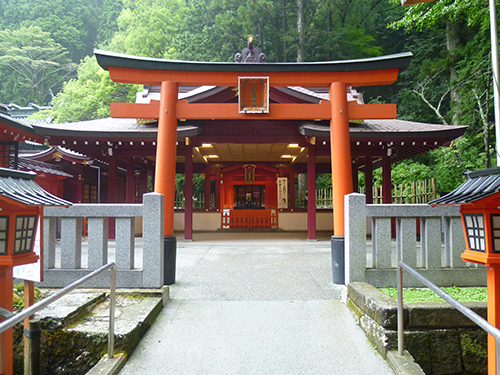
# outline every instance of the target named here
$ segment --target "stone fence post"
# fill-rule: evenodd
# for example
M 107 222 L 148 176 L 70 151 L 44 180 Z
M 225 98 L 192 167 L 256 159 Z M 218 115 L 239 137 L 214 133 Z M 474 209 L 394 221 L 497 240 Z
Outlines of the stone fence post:
M 347 285 L 352 282 L 365 282 L 366 256 L 366 210 L 365 195 L 356 193 L 351 194 L 345 195 L 344 199 L 345 207 L 345 284 Z
M 163 213 L 164 207 L 164 195 L 156 193 L 148 193 L 143 195 L 143 287 L 150 288 L 157 288 L 163 286 L 164 264 L 164 253 L 163 249 L 164 243 L 164 217 Z

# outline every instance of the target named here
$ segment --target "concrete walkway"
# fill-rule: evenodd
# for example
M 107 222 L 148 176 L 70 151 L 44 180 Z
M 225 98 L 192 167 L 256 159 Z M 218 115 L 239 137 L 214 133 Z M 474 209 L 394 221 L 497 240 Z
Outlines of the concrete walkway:
M 340 288 L 332 284 L 329 236 L 319 237 L 318 242 L 308 242 L 304 233 L 195 233 L 195 242 L 185 242 L 179 236 L 177 259 L 177 283 L 171 287 L 171 299 L 133 353 L 120 374 L 201 374 L 205 375 L 284 374 L 289 375 L 320 374 L 378 375 L 395 374 L 372 347 L 344 304 L 339 301 Z

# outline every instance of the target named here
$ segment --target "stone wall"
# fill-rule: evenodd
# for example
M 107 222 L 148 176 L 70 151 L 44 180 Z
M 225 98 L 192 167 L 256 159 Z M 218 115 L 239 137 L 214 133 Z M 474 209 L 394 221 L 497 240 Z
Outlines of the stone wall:
M 487 334 L 462 314 L 447 303 L 442 303 L 419 303 L 405 304 L 404 313 L 404 346 L 422 368 L 426 374 L 487 374 Z M 397 302 L 371 285 L 366 283 L 355 282 L 348 285 L 348 305 L 361 327 L 381 354 L 386 357 L 388 351 L 397 350 Z M 466 305 L 485 319 L 487 310 L 486 303 L 466 303 Z

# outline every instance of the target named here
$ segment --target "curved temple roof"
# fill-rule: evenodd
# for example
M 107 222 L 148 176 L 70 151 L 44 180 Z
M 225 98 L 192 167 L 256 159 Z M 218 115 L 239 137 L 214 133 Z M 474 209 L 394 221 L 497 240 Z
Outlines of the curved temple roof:
M 149 124 L 138 124 L 135 119 L 119 119 L 108 118 L 104 119 L 72 123 L 70 128 L 65 124 L 54 124 L 34 127 L 38 132 L 45 135 L 53 145 L 60 144 L 91 157 L 102 157 L 110 145 L 117 147 L 117 143 L 121 142 L 120 150 L 136 150 L 143 156 L 148 150 L 152 156 L 155 148 L 152 142 L 156 141 L 158 127 L 157 122 Z M 393 162 L 403 160 L 443 145 L 447 145 L 452 140 L 463 135 L 467 127 L 438 125 L 411 122 L 400 120 L 365 120 L 364 123 L 350 123 L 351 148 L 354 156 L 363 151 L 391 147 Z M 297 137 L 317 137 L 322 142 L 330 138 L 330 129 L 326 121 L 305 123 L 295 122 L 285 129 L 280 127 L 280 131 L 288 131 L 279 137 L 272 137 L 271 133 L 266 132 L 259 136 L 260 132 L 269 129 L 264 125 L 260 127 L 243 125 L 237 138 L 232 130 L 226 134 L 231 140 L 223 136 L 218 143 L 294 143 L 301 140 Z M 179 122 L 177 137 L 180 142 L 186 137 L 198 137 L 198 143 L 213 143 L 219 132 L 234 129 L 238 126 L 237 122 L 221 122 L 221 126 L 212 129 L 212 122 L 194 121 Z M 255 135 L 249 135 L 250 129 L 254 129 Z M 228 145 L 229 148 L 237 146 Z M 279 157 L 274 161 L 280 161 Z
M 266 64 L 219 62 L 203 62 L 172 60 L 134 56 L 100 50 L 95 50 L 94 53 L 100 66 L 107 71 L 110 66 L 126 68 L 152 70 L 199 71 L 237 72 L 344 72 L 366 70 L 376 70 L 397 68 L 402 69 L 408 65 L 413 55 L 411 52 L 406 52 L 384 56 L 363 59 L 317 62 L 303 62 L 299 63 L 293 62 L 267 63 Z
M 0 132 L 2 135 L 0 139 L 5 140 L 15 140 L 20 141 L 29 140 L 44 143 L 44 138 L 38 134 L 37 134 L 32 125 L 19 121 L 7 115 L 0 113 Z

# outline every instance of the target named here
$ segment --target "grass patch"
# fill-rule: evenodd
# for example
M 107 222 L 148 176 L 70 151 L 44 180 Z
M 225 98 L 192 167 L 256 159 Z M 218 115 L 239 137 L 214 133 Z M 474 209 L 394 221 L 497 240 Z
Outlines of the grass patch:
M 24 307 L 24 283 L 19 283 L 14 286 L 13 293 L 13 310 L 16 311 L 22 310 Z M 41 291 L 37 288 L 35 286 L 34 291 L 34 301 L 35 303 L 42 299 L 43 297 Z
M 443 288 L 443 290 L 447 293 L 460 302 L 487 302 L 487 287 L 466 288 L 454 287 Z M 435 302 L 444 302 L 444 300 L 431 290 L 427 288 L 405 288 L 403 291 L 403 299 L 404 303 Z M 397 300 L 397 288 L 378 288 L 384 293 Z

